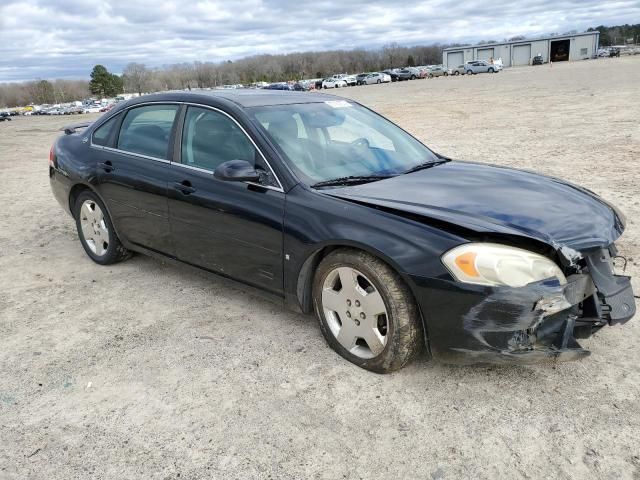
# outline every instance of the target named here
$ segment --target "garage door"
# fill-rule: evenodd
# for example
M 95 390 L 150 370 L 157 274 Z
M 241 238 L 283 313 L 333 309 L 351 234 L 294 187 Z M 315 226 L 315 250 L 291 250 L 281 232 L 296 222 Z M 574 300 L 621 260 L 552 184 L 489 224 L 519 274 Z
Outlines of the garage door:
M 463 52 L 449 52 L 447 55 L 447 67 L 450 68 L 454 68 L 464 63 L 464 57 Z
M 477 59 L 480 60 L 488 60 L 494 57 L 494 49 L 492 48 L 485 48 L 483 49 L 478 49 L 477 54 Z
M 513 48 L 513 66 L 524 65 L 528 65 L 531 57 L 531 44 L 525 45 L 515 45 Z

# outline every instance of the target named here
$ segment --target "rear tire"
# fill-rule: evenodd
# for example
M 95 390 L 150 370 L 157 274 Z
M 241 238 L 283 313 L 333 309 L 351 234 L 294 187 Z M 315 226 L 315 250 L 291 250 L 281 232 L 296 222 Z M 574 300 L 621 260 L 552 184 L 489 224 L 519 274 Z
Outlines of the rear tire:
M 421 350 L 423 344 L 422 325 L 418 309 L 410 291 L 400 276 L 385 262 L 363 251 L 345 248 L 334 251 L 322 260 L 316 272 L 313 287 L 314 309 L 324 336 L 329 345 L 344 358 L 365 369 L 379 373 L 386 373 L 400 369 L 412 361 Z
M 459 71 L 455 71 L 454 74 L 455 75 L 457 76 L 461 74 L 460 73 Z
M 106 208 L 96 194 L 90 191 L 84 191 L 77 197 L 74 207 L 74 216 L 79 238 L 86 253 L 93 261 L 101 265 L 110 265 L 130 258 L 132 254 L 121 243 L 116 233 Z
M 488 71 L 489 73 L 493 73 L 496 71 L 492 68 L 489 68 Z
M 473 74 L 473 71 L 471 70 L 467 70 L 467 72 L 465 72 L 469 75 Z

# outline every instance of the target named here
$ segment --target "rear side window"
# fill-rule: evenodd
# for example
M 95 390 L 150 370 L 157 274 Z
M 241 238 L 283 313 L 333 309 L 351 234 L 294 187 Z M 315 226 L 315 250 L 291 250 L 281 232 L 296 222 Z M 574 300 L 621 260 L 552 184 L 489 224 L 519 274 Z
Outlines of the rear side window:
M 178 109 L 178 105 L 149 105 L 130 109 L 123 120 L 119 135 L 117 147 L 122 150 L 166 160 L 172 126 Z
M 94 145 L 105 146 L 110 146 L 112 142 L 113 136 L 114 131 L 120 117 L 120 115 L 116 115 L 103 124 L 93 132 L 92 142 Z

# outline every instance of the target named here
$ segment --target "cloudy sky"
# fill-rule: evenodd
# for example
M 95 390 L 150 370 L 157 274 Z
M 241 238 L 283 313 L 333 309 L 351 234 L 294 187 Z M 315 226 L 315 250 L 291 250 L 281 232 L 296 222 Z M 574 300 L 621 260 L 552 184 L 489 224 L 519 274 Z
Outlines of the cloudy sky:
M 517 35 L 533 35 L 586 29 L 591 26 L 640 22 L 640 0 L 548 0 L 528 1 L 501 0 L 483 1 L 319 0 L 315 1 L 285 0 L 0 0 L 0 82 L 27 80 L 38 78 L 86 78 L 93 64 L 100 63 L 118 74 L 127 62 L 136 61 L 152 66 L 189 61 L 221 61 L 255 54 L 358 47 L 373 48 L 392 42 L 408 45 L 453 42 L 470 42 L 485 39 L 502 39 Z

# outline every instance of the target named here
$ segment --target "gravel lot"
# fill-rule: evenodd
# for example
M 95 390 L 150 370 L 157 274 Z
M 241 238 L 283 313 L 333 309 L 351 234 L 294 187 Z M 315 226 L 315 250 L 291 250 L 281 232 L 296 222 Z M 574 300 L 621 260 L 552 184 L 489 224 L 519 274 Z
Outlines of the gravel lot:
M 313 318 L 291 313 L 217 280 L 141 256 L 112 267 L 93 265 L 80 246 L 72 219 L 64 214 L 51 195 L 46 172 L 48 152 L 60 126 L 78 119 L 65 117 L 24 117 L 0 124 L 1 219 L 0 230 L 0 479 L 19 479 L 374 478 L 424 479 L 485 478 L 640 479 L 640 327 L 636 318 L 623 327 L 607 328 L 583 343 L 594 354 L 578 363 L 524 367 L 453 367 L 420 360 L 394 375 L 380 376 L 352 366 L 327 347 Z M 343 89 L 335 93 L 357 99 L 385 114 L 441 152 L 451 157 L 530 169 L 577 182 L 619 205 L 628 217 L 628 230 L 618 245 L 627 257 L 636 292 L 640 292 L 640 57 L 511 69 L 495 75 L 447 78 Z

